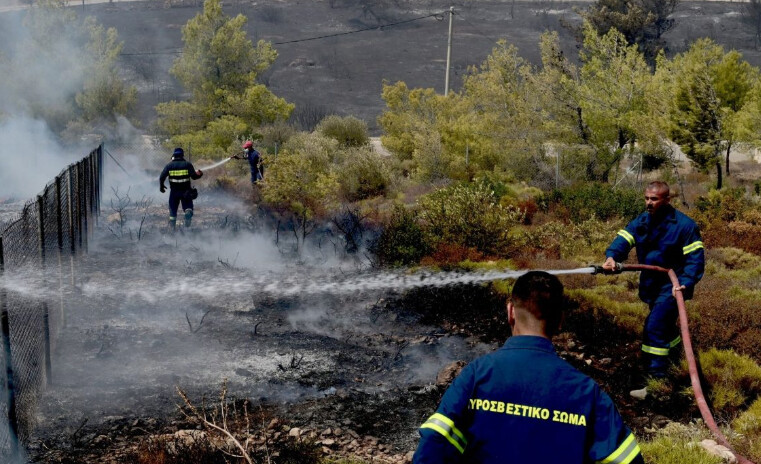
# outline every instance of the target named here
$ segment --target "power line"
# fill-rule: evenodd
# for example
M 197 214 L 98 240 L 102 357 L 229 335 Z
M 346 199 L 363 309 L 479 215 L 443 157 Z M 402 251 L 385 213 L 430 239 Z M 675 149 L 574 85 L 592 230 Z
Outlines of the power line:
M 145 52 L 123 53 L 118 54 L 121 56 L 132 56 L 153 55 L 158 55 L 177 54 L 181 54 L 184 52 L 181 50 L 164 50 L 166 51 Z
M 382 29 L 416 21 L 432 17 L 436 17 L 439 21 L 443 20 L 443 15 L 449 12 L 440 12 L 424 16 L 407 20 L 391 23 L 370 27 L 344 32 L 308 38 L 278 42 L 274 42 L 273 45 L 277 45 L 295 43 L 316 40 L 333 37 L 352 34 L 372 30 Z
M 396 22 L 370 27 L 366 27 L 362 29 L 356 29 L 352 31 L 341 32 L 313 37 L 309 37 L 305 39 L 287 40 L 280 42 L 273 42 L 272 45 L 282 45 L 330 38 L 344 35 L 355 34 L 359 32 L 372 31 L 379 29 L 383 29 L 413 22 L 429 18 L 436 18 L 437 21 L 443 21 L 444 17 L 443 15 L 450 12 L 446 11 L 445 12 L 433 13 L 428 15 Z M 166 51 L 148 52 L 121 53 L 118 55 L 125 56 L 158 55 L 181 55 L 183 50 L 164 50 Z
M 443 21 L 443 15 L 449 12 L 439 12 L 428 15 L 397 22 L 384 24 L 376 26 L 338 33 L 319 36 L 301 39 L 277 42 L 273 42 L 273 45 L 278 45 L 296 43 L 317 40 L 334 37 L 358 33 L 373 30 L 383 29 L 434 17 L 439 21 Z M 121 56 L 161 55 L 174 54 L 182 54 L 183 50 L 167 50 L 165 51 L 146 52 L 124 53 L 120 53 Z

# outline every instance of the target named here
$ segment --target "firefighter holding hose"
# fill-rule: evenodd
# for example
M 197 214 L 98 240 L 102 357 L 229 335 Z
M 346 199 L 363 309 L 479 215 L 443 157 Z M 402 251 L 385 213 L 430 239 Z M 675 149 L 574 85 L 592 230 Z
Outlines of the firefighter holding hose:
M 242 148 L 243 150 L 242 155 L 235 155 L 230 158 L 235 159 L 246 159 L 250 166 L 251 178 L 251 182 L 254 186 L 264 178 L 262 172 L 263 170 L 261 156 L 259 152 L 254 149 L 252 140 L 248 140 L 243 143 Z
M 516 279 L 507 308 L 507 317 L 513 333 L 503 347 L 468 364 L 446 391 L 436 412 L 420 428 L 421 439 L 413 458 L 413 464 L 472 463 L 490 464 L 515 463 L 581 463 L 644 464 L 637 441 L 622 419 L 609 396 L 590 378 L 573 367 L 557 355 L 550 338 L 559 331 L 564 305 L 563 287 L 557 277 L 543 271 L 531 271 Z
M 184 213 L 184 225 L 187 229 L 191 226 L 191 222 L 193 215 L 193 200 L 197 196 L 197 192 L 191 185 L 191 180 L 199 179 L 203 174 L 201 170 L 196 170 L 190 162 L 184 159 L 184 150 L 181 148 L 175 148 L 172 157 L 172 161 L 165 166 L 160 176 L 160 192 L 163 193 L 167 190 L 163 182 L 168 178 L 170 186 L 169 205 L 170 214 L 169 219 L 169 225 L 171 229 L 175 231 L 178 208 L 181 202 Z
M 609 271 L 615 271 L 618 263 L 625 261 L 632 247 L 636 249 L 638 263 L 672 269 L 678 278 L 679 284 L 674 286 L 666 273 L 654 271 L 641 271 L 638 295 L 642 301 L 648 304 L 650 312 L 645 321 L 641 348 L 647 376 L 654 378 L 666 378 L 670 363 L 669 356 L 681 341 L 677 325 L 678 309 L 675 294 L 680 291 L 686 301 L 692 297 L 695 286 L 703 276 L 705 263 L 704 249 L 698 226 L 693 220 L 670 205 L 670 190 L 667 182 L 655 181 L 647 185 L 645 192 L 646 211 L 633 220 L 619 232 L 606 251 L 606 259 L 602 267 Z M 643 399 L 648 395 L 646 387 L 630 391 L 632 397 Z

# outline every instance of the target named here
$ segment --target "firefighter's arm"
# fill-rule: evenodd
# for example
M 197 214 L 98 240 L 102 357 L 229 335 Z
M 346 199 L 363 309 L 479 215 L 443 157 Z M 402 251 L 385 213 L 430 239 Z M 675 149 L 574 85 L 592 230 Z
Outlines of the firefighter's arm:
M 639 446 L 635 437 L 631 431 L 624 423 L 620 415 L 608 395 L 600 390 L 598 385 L 597 390 L 597 398 L 594 414 L 594 423 L 592 427 L 593 438 L 592 445 L 588 452 L 588 457 L 591 462 L 600 463 L 631 464 L 644 464 L 644 460 L 641 454 Z
M 462 462 L 464 453 L 467 446 L 467 440 L 464 434 L 467 424 L 467 406 L 473 390 L 473 369 L 470 365 L 465 367 L 461 373 L 453 382 L 447 390 L 436 412 L 427 419 L 421 426 L 419 430 L 421 438 L 413 458 L 413 464 L 453 464 Z
M 160 192 L 163 193 L 165 192 L 166 188 L 164 184 L 165 181 L 168 176 L 168 167 L 165 167 L 160 175 L 159 181 L 160 187 Z
M 191 179 L 195 180 L 201 178 L 203 174 L 201 170 L 196 170 L 191 163 L 189 166 L 189 171 Z
M 616 262 L 622 262 L 626 260 L 631 249 L 635 245 L 634 224 L 634 220 L 624 228 L 618 231 L 616 236 L 605 252 L 606 260 L 603 266 L 604 269 L 613 270 Z
M 705 263 L 705 256 L 703 242 L 696 224 L 689 229 L 682 251 L 684 254 L 685 263 L 682 274 L 678 276 L 680 283 L 687 288 L 692 287 L 701 279 L 704 273 Z

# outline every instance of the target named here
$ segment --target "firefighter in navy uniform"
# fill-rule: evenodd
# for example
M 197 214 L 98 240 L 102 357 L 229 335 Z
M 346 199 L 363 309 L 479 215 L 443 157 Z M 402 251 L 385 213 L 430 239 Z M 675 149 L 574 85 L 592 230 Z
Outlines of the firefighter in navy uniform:
M 637 259 L 640 264 L 654 265 L 673 270 L 681 284 L 675 287 L 666 273 L 654 271 L 641 271 L 639 289 L 639 298 L 649 305 L 650 312 L 645 321 L 641 348 L 646 366 L 646 375 L 655 378 L 666 377 L 671 350 L 680 344 L 681 340 L 676 322 L 678 318 L 678 308 L 674 293 L 681 292 L 685 301 L 693 296 L 694 287 L 703 276 L 705 264 L 704 249 L 698 226 L 694 221 L 670 205 L 670 188 L 665 182 L 655 181 L 647 185 L 645 192 L 646 212 L 642 213 L 619 232 L 606 251 L 606 260 L 603 265 L 603 269 L 614 270 L 617 262 L 625 261 L 632 247 L 636 248 Z M 643 399 L 647 394 L 646 387 L 630 391 L 633 397 Z
M 201 170 L 196 170 L 190 162 L 184 159 L 184 152 L 182 148 L 175 148 L 172 157 L 172 161 L 165 166 L 160 176 L 160 190 L 163 194 L 166 189 L 164 182 L 168 178 L 170 186 L 169 205 L 170 214 L 169 219 L 169 225 L 172 230 L 176 228 L 177 211 L 181 202 L 184 213 L 184 225 L 186 228 L 190 227 L 193 214 L 193 199 L 191 194 L 193 191 L 190 181 L 201 178 L 203 174 Z
M 572 464 L 579 463 L 644 464 L 637 441 L 620 416 L 608 395 L 591 379 L 560 358 L 553 348 L 550 337 L 559 330 L 564 302 L 563 287 L 557 278 L 545 272 L 531 271 L 516 280 L 507 309 L 508 321 L 512 329 L 512 335 L 501 349 L 477 359 L 468 364 L 447 390 L 436 412 L 420 428 L 421 439 L 413 458 L 415 464 L 469 463 Z

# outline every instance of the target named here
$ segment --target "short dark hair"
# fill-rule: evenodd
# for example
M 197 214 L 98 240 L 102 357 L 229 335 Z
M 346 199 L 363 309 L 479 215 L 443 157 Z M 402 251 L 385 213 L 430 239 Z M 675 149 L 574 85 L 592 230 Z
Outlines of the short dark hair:
M 562 284 L 556 276 L 543 271 L 530 271 L 516 279 L 511 294 L 511 300 L 515 306 L 527 311 L 536 319 L 545 322 L 547 333 L 552 334 L 558 330 L 562 319 L 565 306 L 564 289 Z
M 668 184 L 666 182 L 662 181 L 652 181 L 647 185 L 646 190 L 655 190 L 661 192 L 665 192 L 667 196 L 670 194 L 670 188 Z

